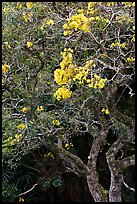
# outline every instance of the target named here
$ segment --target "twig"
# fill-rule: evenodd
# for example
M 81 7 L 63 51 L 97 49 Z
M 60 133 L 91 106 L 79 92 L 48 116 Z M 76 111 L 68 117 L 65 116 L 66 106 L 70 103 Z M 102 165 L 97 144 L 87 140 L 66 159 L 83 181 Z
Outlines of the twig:
M 124 180 L 123 181 L 123 185 L 124 183 L 125 187 L 134 192 L 135 192 L 135 189 L 130 187 L 126 184 Z
M 37 183 L 35 184 L 34 184 L 32 188 L 18 195 L 19 196 L 25 195 L 26 194 L 34 189 L 36 185 L 37 187 L 38 183 Z

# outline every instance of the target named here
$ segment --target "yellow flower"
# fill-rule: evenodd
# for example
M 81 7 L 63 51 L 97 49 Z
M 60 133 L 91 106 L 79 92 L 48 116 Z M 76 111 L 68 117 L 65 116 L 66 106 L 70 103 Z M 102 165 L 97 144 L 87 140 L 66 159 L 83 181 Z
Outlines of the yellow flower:
M 28 48 L 32 47 L 33 46 L 33 42 L 29 41 L 27 43 Z
M 72 32 L 71 30 L 67 30 L 65 31 L 64 31 L 63 35 L 64 33 L 64 36 L 70 35 Z
M 9 142 L 11 143 L 9 144 L 14 145 L 16 141 L 16 140 L 15 139 Z
M 5 13 L 8 11 L 10 11 L 8 10 L 10 9 L 5 7 L 3 10 L 4 14 Z
M 94 74 L 94 79 L 95 77 L 98 81 L 100 78 L 97 74 Z
M 52 124 L 58 126 L 60 125 L 60 121 L 58 120 L 54 120 L 53 119 Z
M 19 202 L 24 202 L 24 199 L 21 197 L 19 197 Z
M 6 41 L 6 42 L 3 43 L 8 46 L 6 47 L 10 49 L 11 48 L 9 44 L 10 43 Z
M 26 128 L 26 124 L 22 123 L 17 126 L 18 129 L 22 129 L 22 130 Z
M 84 10 L 82 9 L 78 9 L 79 14 L 80 13 L 84 13 Z
M 65 146 L 65 148 L 69 147 L 69 144 L 66 143 Z
M 78 27 L 78 23 L 76 21 L 72 21 L 69 25 L 70 30 L 71 29 L 75 28 L 76 30 Z
M 2 73 L 4 73 L 4 74 L 8 72 L 10 68 L 10 66 L 6 64 L 5 64 L 3 65 L 2 66 Z
M 131 62 L 131 63 L 135 61 L 135 58 L 131 57 L 132 58 L 127 58 L 126 60 L 127 62 Z
M 70 81 L 70 77 L 69 76 L 71 75 L 68 75 L 72 73 L 69 72 L 68 74 L 66 73 L 67 69 L 66 71 L 61 69 L 56 69 L 54 72 L 54 78 L 57 84 L 58 82 L 59 85 L 66 84 Z
M 13 139 L 10 135 L 10 137 L 8 137 L 8 141 L 11 141 Z
M 67 29 L 68 27 L 67 23 L 66 25 L 65 23 L 63 26 L 64 29 Z
M 105 114 L 107 114 L 108 116 L 109 112 L 108 107 L 107 109 L 106 107 Z
M 131 42 L 135 42 L 135 36 L 133 36 L 131 40 Z
M 47 21 L 47 25 L 49 26 L 54 24 L 54 21 L 50 19 L 51 20 Z
M 89 79 L 87 79 L 86 82 L 89 83 L 92 81 Z
M 97 88 L 102 89 L 105 85 L 105 81 L 106 83 L 107 79 L 104 79 L 100 77 L 96 74 L 94 74 L 94 76 L 91 80 L 91 82 L 88 86 L 91 88 Z
M 116 41 L 115 46 L 120 46 L 120 44 L 121 43 L 117 42 Z
M 91 22 L 95 20 L 95 17 L 90 17 L 89 20 L 89 22 Z
M 39 28 L 42 30 L 44 30 L 44 26 L 43 25 Z
M 106 23 L 110 22 L 109 21 L 109 19 L 106 19 Z
M 52 152 L 50 152 L 47 154 L 48 157 L 52 157 L 54 160 L 54 154 L 53 156 Z
M 104 107 L 101 111 L 103 114 L 103 112 L 108 115 L 109 113 L 109 112 L 108 108 L 104 109 Z
M 98 86 L 101 90 L 103 88 L 105 84 L 104 83 L 104 79 L 101 79 L 98 84 Z
M 87 23 L 86 23 L 81 26 L 81 30 L 83 30 L 85 32 L 89 32 L 90 30 L 89 24 Z
M 127 58 L 127 62 L 130 62 L 130 58 Z
M 22 135 L 21 133 L 19 134 L 15 134 L 15 138 L 18 140 Z
M 121 46 L 123 48 L 125 48 L 126 44 L 127 43 L 122 43 Z
M 23 12 L 23 17 L 25 21 L 26 22 L 30 21 L 33 15 L 30 11 L 27 15 L 24 13 Z
M 39 112 L 44 110 L 43 107 L 44 106 L 38 106 L 37 108 L 37 112 L 38 110 Z
M 63 86 L 62 87 L 58 89 L 54 95 L 55 98 L 56 96 L 57 100 L 66 99 L 70 98 L 72 93 L 73 92 L 69 90 Z
M 115 46 L 114 42 L 113 44 L 112 42 L 111 46 Z
M 96 20 L 100 20 L 101 19 L 98 15 L 96 18 Z
M 29 108 L 25 107 L 21 109 L 21 112 L 25 113 L 28 112 Z
M 90 10 L 92 5 L 92 2 L 89 2 L 88 4 L 88 8 L 86 9 Z
M 17 2 L 17 4 L 16 8 L 20 9 L 20 8 L 24 7 L 23 6 L 22 2 Z
M 28 9 L 30 9 L 34 7 L 35 3 L 33 2 L 27 2 L 26 5 Z
M 81 9 L 77 11 L 81 13 L 79 14 L 74 14 L 71 18 L 67 19 L 68 23 L 69 24 L 65 24 L 64 23 L 63 28 L 67 30 L 64 31 L 64 36 L 66 36 L 72 33 L 72 29 L 74 29 L 76 32 L 79 28 L 79 30 L 83 30 L 85 32 L 89 32 L 90 27 L 90 23 L 88 18 L 85 16 L 84 15 L 84 10 Z

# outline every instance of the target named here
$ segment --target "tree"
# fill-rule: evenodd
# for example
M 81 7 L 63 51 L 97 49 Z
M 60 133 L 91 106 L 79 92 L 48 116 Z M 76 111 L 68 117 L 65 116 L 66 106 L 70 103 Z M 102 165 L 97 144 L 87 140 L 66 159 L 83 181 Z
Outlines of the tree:
M 77 175 L 86 175 L 88 186 L 91 194 L 95 202 L 121 202 L 123 198 L 121 194 L 123 186 L 134 192 L 134 188 L 129 187 L 126 183 L 125 178 L 125 171 L 130 167 L 135 166 L 134 143 L 134 131 L 135 133 L 134 117 L 135 53 L 135 2 L 41 2 L 8 2 L 3 3 L 2 28 L 2 48 L 3 52 L 2 59 L 2 92 L 3 112 L 2 116 L 3 122 L 3 180 L 15 185 L 18 190 L 17 197 L 31 192 L 38 184 L 47 187 L 51 185 L 59 187 L 62 183 L 60 175 L 56 175 L 57 166 L 61 165 L 61 171 L 73 172 Z M 85 154 L 82 142 L 77 150 L 76 147 L 76 137 L 79 138 L 80 134 L 85 135 L 84 141 L 88 142 L 87 135 L 90 135 L 90 140 L 88 158 L 84 159 L 77 153 Z M 109 188 L 107 189 L 101 180 L 100 175 L 104 171 L 99 168 L 102 157 L 101 154 L 106 162 L 106 167 L 110 174 Z M 24 176 L 19 178 L 19 171 L 24 168 Z M 25 168 L 33 170 L 37 173 L 26 171 Z M 14 174 L 9 176 L 7 169 Z M 55 169 L 50 167 L 54 164 L 55 160 Z M 48 167 L 52 169 L 50 175 Z M 37 183 L 34 182 L 36 177 Z

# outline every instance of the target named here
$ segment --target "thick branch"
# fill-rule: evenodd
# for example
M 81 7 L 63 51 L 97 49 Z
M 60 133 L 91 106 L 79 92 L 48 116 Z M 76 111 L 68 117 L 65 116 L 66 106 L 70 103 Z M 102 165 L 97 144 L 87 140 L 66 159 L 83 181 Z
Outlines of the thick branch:
M 100 133 L 97 138 L 94 138 L 91 149 L 90 154 L 88 158 L 88 165 L 87 163 L 89 170 L 90 168 L 90 172 L 87 176 L 87 180 L 89 188 L 90 191 L 96 203 L 97 202 L 107 202 L 107 191 L 103 188 L 99 182 L 98 174 L 97 173 L 96 169 L 97 157 L 100 149 L 103 144 L 105 144 L 106 139 L 108 132 L 105 128 L 102 128 L 100 132 Z
M 129 166 L 135 164 L 135 155 L 133 155 L 129 157 L 125 158 L 121 160 L 115 159 L 115 157 L 119 150 L 134 137 L 134 130 L 132 129 L 133 130 L 128 130 L 126 135 L 122 136 L 119 137 L 112 145 L 109 149 L 107 153 L 106 154 L 107 161 L 111 174 L 111 182 L 109 190 L 109 202 L 122 202 L 121 199 L 121 189 L 123 181 L 123 170 Z
M 89 173 L 89 170 L 86 164 L 84 164 L 84 163 L 80 158 L 68 151 L 61 147 L 56 144 L 54 144 L 55 149 L 56 149 L 60 152 L 60 156 L 63 161 L 64 161 L 66 165 L 70 166 L 72 170 L 78 174 Z

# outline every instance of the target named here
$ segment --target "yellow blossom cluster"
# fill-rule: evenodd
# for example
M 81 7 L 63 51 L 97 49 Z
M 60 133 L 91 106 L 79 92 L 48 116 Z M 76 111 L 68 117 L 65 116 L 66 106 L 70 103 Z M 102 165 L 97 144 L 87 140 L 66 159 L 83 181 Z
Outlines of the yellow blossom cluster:
M 94 6 L 95 6 L 97 2 L 89 2 L 88 5 L 87 10 L 87 14 L 94 14 L 95 13 Z
M 85 65 L 85 66 L 77 68 L 73 63 L 73 55 L 72 57 L 73 50 L 70 48 L 66 49 L 66 47 L 63 52 L 61 52 L 63 59 L 61 63 L 60 64 L 61 68 L 54 71 L 54 78 L 57 84 L 58 83 L 60 85 L 68 84 L 69 83 L 73 80 L 74 81 L 78 80 L 79 85 L 80 84 L 83 84 L 86 79 L 89 72 L 91 68 L 91 64 L 93 64 L 93 62 L 92 60 L 88 60 Z M 70 97 L 72 93 L 71 91 L 63 86 L 64 87 L 59 88 L 54 95 L 56 98 L 57 96 L 57 100 L 66 99 Z
M 24 113 L 28 112 L 29 108 L 25 107 L 24 106 L 21 110 L 22 113 Z
M 58 120 L 54 120 L 53 119 L 52 124 L 58 126 L 60 125 L 60 121 Z
M 17 128 L 18 129 L 22 129 L 22 130 L 26 128 L 26 124 L 22 123 L 18 125 Z
M 54 78 L 57 84 L 58 83 L 60 85 L 67 84 L 71 81 L 75 74 L 76 70 L 76 69 L 72 61 L 73 59 L 72 55 L 73 51 L 71 48 L 66 49 L 65 47 L 64 52 L 61 52 L 63 59 L 61 63 L 60 62 L 61 69 L 56 69 L 54 72 Z
M 22 137 L 22 136 L 21 132 L 20 134 L 15 134 L 15 138 L 14 139 L 11 137 L 8 138 L 8 142 L 9 141 L 11 145 L 13 145 L 17 142 L 19 142 L 21 137 Z
M 135 42 L 135 35 L 134 35 L 131 40 L 131 42 Z
M 8 41 L 4 42 L 4 44 L 2 46 L 2 48 L 7 47 L 9 50 L 11 47 Z
M 118 47 L 125 48 L 126 47 L 126 43 L 121 43 L 121 44 L 118 42 L 114 42 L 116 43 L 112 43 L 111 46 L 112 47 Z
M 17 6 L 16 7 L 17 9 L 21 9 L 23 7 L 23 3 L 21 2 L 17 2 Z
M 66 142 L 65 147 L 67 150 L 71 148 L 69 147 L 73 147 L 73 144 L 71 143 L 67 143 Z
M 64 31 L 64 36 L 66 36 L 72 33 L 72 29 L 76 30 L 74 31 L 83 30 L 85 32 L 89 32 L 90 30 L 90 23 L 88 18 L 82 13 L 78 14 L 74 14 L 71 18 L 67 19 L 68 22 L 63 25 Z
M 37 109 L 38 112 L 40 112 L 44 110 L 43 106 L 38 106 Z
M 84 82 L 87 78 L 87 76 L 89 72 L 91 69 L 91 65 L 93 65 L 93 60 L 88 60 L 90 61 L 86 61 L 86 65 L 82 67 L 77 68 L 76 70 L 76 74 L 74 78 L 73 79 L 75 82 L 77 79 L 79 84 L 84 84 Z
M 20 197 L 19 198 L 19 202 L 24 202 L 24 198 Z
M 72 57 L 73 50 L 70 48 L 68 48 L 68 51 L 65 47 L 64 52 L 61 52 L 63 59 L 61 63 L 60 62 L 61 69 L 56 69 L 54 72 L 54 78 L 56 82 L 60 85 L 67 84 L 73 80 L 74 81 L 78 80 L 79 85 L 80 84 L 83 84 L 86 79 L 89 72 L 91 68 L 91 65 L 95 65 L 94 66 L 96 65 L 92 63 L 94 62 L 91 60 L 86 61 L 86 62 L 85 66 L 77 68 L 73 63 L 73 55 Z
M 55 92 L 54 97 L 58 98 L 57 99 L 57 100 L 66 99 L 70 98 L 72 93 L 73 92 L 63 86 L 61 87 Z
M 135 7 L 135 2 L 120 2 L 126 7 Z
M 94 77 L 90 80 L 91 79 L 87 79 L 88 86 L 91 88 L 96 88 L 94 89 L 98 88 L 101 89 L 105 86 L 105 82 L 108 80 L 106 78 L 104 79 L 99 76 L 96 74 L 94 74 Z
M 2 73 L 4 73 L 4 74 L 8 73 L 8 72 L 10 68 L 10 66 L 6 64 L 2 65 Z
M 28 41 L 27 44 L 28 49 L 29 48 L 33 46 L 33 42 L 32 41 Z
M 32 9 L 35 5 L 35 3 L 33 2 L 27 2 L 26 5 L 28 9 Z
M 7 13 L 10 9 L 6 7 L 5 7 L 1 10 L 5 13 Z
M 96 7 L 97 5 L 101 3 L 102 2 L 89 2 L 88 5 L 87 10 L 89 10 Z
M 47 20 L 47 25 L 49 26 L 54 24 L 54 22 L 51 18 L 48 22 Z
M 90 18 L 90 14 L 92 14 L 92 16 L 95 12 L 94 7 L 99 3 L 97 2 L 89 2 L 87 8 L 87 9 L 83 10 L 85 9 L 78 9 L 78 13 L 77 13 L 73 15 L 68 19 L 67 20 L 67 24 L 66 22 L 63 26 L 64 30 L 64 36 L 66 36 L 72 34 L 72 31 L 76 31 L 81 30 L 85 32 L 90 32 L 90 25 L 93 21 L 97 22 L 101 22 L 100 21 L 104 24 L 105 27 L 107 22 L 108 23 L 109 21 L 110 20 L 103 17 L 95 16 L 97 17 L 91 16 Z M 100 1 L 99 4 L 101 4 Z M 110 2 L 113 3 L 115 2 Z
M 116 16 L 116 21 L 121 24 L 124 22 L 130 23 L 131 21 L 132 23 L 132 19 L 130 18 L 128 13 L 124 14 L 126 15 Z
M 95 67 L 96 66 L 93 62 L 93 60 L 87 60 L 85 65 L 82 67 L 76 67 L 73 63 L 73 55 L 72 57 L 73 50 L 70 48 L 66 49 L 65 47 L 64 52 L 61 52 L 63 59 L 61 63 L 60 64 L 61 68 L 54 71 L 54 79 L 58 85 L 65 85 L 69 86 L 69 82 L 70 83 L 73 81 L 78 81 L 78 84 L 84 84 L 84 80 L 85 81 L 87 82 L 89 87 L 92 88 L 98 88 L 102 89 L 104 86 L 107 79 L 100 78 L 96 73 L 92 79 L 87 79 L 88 75 L 91 70 L 91 66 Z M 57 98 L 57 100 L 65 99 L 69 98 L 72 94 L 72 91 L 71 91 L 67 88 L 64 86 L 60 87 L 53 96 Z
M 107 2 L 106 4 L 108 7 L 116 5 L 115 4 L 115 2 Z
M 47 18 L 44 18 L 42 22 L 42 26 L 41 27 L 40 26 L 41 30 L 45 30 L 44 29 L 46 26 L 47 24 L 49 26 L 54 24 L 54 21 L 51 19 L 47 20 Z
M 92 18 L 94 17 L 89 18 L 90 22 L 92 19 L 96 21 L 101 21 L 106 24 L 107 23 L 109 22 L 109 19 L 105 19 L 107 18 L 96 16 L 98 17 Z
M 104 108 L 100 111 L 103 113 L 107 114 L 108 116 L 109 112 L 108 108 L 104 109 L 106 108 Z
M 31 20 L 32 20 L 33 15 L 32 12 L 30 12 L 26 14 L 24 13 L 23 12 L 23 17 L 25 21 L 26 22 L 27 22 Z
M 130 58 L 130 57 L 126 59 L 126 62 L 130 63 L 135 62 L 135 58 L 133 57 Z

